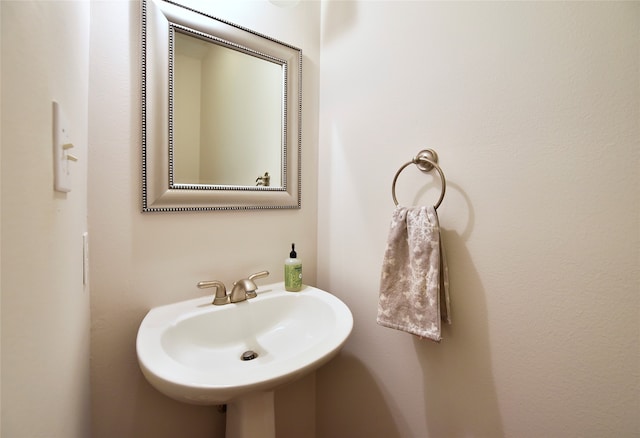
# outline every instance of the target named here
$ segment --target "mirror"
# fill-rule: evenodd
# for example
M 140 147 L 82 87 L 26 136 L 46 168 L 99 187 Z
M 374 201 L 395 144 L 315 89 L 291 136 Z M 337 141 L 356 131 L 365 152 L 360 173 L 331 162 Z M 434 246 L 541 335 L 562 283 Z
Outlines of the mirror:
M 173 179 L 175 184 L 189 184 L 255 186 L 257 178 L 268 172 L 270 181 L 261 185 L 282 186 L 283 78 L 283 65 L 257 55 L 248 55 L 216 42 L 206 41 L 178 30 L 175 34 L 173 81 Z
M 301 50 L 289 45 L 233 24 L 173 3 L 161 0 L 144 0 L 142 4 L 143 68 L 142 98 L 143 102 L 142 181 L 143 211 L 174 211 L 300 208 L 301 100 Z

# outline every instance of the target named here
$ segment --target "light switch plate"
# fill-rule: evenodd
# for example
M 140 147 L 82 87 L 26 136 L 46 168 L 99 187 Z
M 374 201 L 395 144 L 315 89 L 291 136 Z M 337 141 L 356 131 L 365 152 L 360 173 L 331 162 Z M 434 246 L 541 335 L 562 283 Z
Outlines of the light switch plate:
M 71 191 L 70 161 L 77 159 L 67 152 L 73 146 L 70 140 L 67 120 L 58 103 L 53 101 L 53 139 L 54 183 L 54 190 L 62 192 L 67 192 Z

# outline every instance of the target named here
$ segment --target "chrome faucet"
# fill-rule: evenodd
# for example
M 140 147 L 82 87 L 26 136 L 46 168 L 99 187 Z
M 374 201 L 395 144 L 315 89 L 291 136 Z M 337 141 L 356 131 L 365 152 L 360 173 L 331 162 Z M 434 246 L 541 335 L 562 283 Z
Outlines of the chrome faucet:
M 214 299 L 212 303 L 214 305 L 223 305 L 229 303 L 229 297 L 226 292 L 226 287 L 222 282 L 215 280 L 211 281 L 202 281 L 197 284 L 197 287 L 201 289 L 215 287 L 216 291 Z
M 259 278 L 265 277 L 269 275 L 269 271 L 260 271 L 262 272 L 255 273 L 249 276 L 248 278 L 239 280 L 234 283 L 231 293 L 228 295 L 230 303 L 234 303 L 257 297 L 256 291 L 258 287 L 253 280 Z

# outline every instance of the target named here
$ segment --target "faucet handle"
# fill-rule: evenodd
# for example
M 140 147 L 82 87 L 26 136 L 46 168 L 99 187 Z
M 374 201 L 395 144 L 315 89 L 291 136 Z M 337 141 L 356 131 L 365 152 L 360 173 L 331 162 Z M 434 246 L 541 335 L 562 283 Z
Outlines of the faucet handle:
M 216 291 L 214 299 L 212 303 L 214 305 L 223 305 L 229 303 L 229 298 L 227 294 L 225 285 L 220 281 L 215 280 L 211 281 L 202 281 L 197 283 L 197 287 L 201 289 L 215 287 Z
M 249 275 L 248 280 L 252 282 L 255 287 L 255 283 L 252 281 L 259 278 L 263 278 L 269 275 L 269 272 L 265 270 L 266 271 L 262 271 Z M 257 292 L 256 294 L 257 285 L 256 288 L 251 290 L 247 290 L 246 293 L 247 298 L 249 299 L 257 297 Z
M 265 270 L 266 271 L 261 271 L 257 273 L 252 274 L 247 278 L 252 281 L 255 279 L 262 278 L 263 278 L 269 275 L 269 272 Z

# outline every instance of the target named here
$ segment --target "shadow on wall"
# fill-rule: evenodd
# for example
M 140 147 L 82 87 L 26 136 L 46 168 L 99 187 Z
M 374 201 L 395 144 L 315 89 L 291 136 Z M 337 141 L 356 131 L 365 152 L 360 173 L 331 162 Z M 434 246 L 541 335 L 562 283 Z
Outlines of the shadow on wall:
M 455 265 L 450 265 L 452 313 L 453 325 L 444 327 L 442 343 L 438 344 L 415 338 L 414 343 L 418 359 L 423 370 L 426 425 L 429 435 L 435 437 L 489 436 L 496 438 L 504 436 L 491 367 L 486 304 L 480 280 L 466 249 L 465 240 L 455 232 L 443 230 L 443 240 L 446 245 L 448 258 L 456 261 Z
M 452 210 L 458 213 L 451 223 L 460 222 L 463 228 L 455 231 L 443 229 L 442 234 L 449 262 L 453 325 L 443 325 L 443 341 L 438 344 L 406 334 L 407 341 L 413 343 L 416 359 L 407 352 L 400 360 L 417 360 L 422 372 L 415 377 L 416 393 L 424 399 L 423 412 L 416 412 L 416 407 L 395 388 L 389 388 L 397 398 L 397 406 L 370 369 L 370 365 L 344 351 L 320 370 L 318 382 L 341 382 L 340 396 L 318 403 L 317 437 L 338 438 L 401 438 L 412 438 L 505 437 L 492 373 L 486 295 L 467 248 L 467 243 L 472 233 L 475 219 L 472 205 L 463 190 L 453 182 L 448 181 L 447 201 L 458 205 Z M 447 224 L 446 214 L 442 214 L 442 224 Z M 459 212 L 467 212 L 467 218 L 460 217 Z M 387 372 L 398 372 L 395 368 L 389 368 Z M 407 435 L 412 430 L 421 434 Z M 323 424 L 323 420 L 331 424 Z
M 393 423 L 398 420 L 393 418 L 384 395 L 380 390 L 379 385 L 371 374 L 367 367 L 357 358 L 345 352 L 342 352 L 323 367 L 322 371 L 331 376 L 332 381 L 339 382 L 348 382 L 349 391 L 345 391 L 329 405 L 325 404 L 318 405 L 318 409 L 322 409 L 326 412 L 318 412 L 318 418 L 331 418 L 332 422 L 331 430 L 324 430 L 322 422 L 317 423 L 317 437 L 324 437 L 332 436 L 330 431 L 341 430 L 340 438 L 353 437 L 383 437 L 387 438 L 400 437 L 400 433 Z
M 463 203 L 468 215 L 465 228 L 460 234 L 456 231 L 441 230 L 449 262 L 449 270 L 452 316 L 452 325 L 443 325 L 443 342 L 437 344 L 414 337 L 414 344 L 417 356 L 423 371 L 426 424 L 430 436 L 439 437 L 484 436 L 496 438 L 504 436 L 491 367 L 487 308 L 484 289 L 466 246 L 475 222 L 472 204 L 462 189 L 454 183 L 448 183 L 449 193 L 455 192 Z
M 219 412 L 215 406 L 200 406 L 183 403 L 173 400 L 158 391 L 150 385 L 138 368 L 136 386 L 131 388 L 131 396 L 135 397 L 134 411 L 132 418 L 131 430 L 125 436 L 164 438 L 170 438 L 182 436 L 216 438 L 223 438 L 225 434 L 225 415 Z
M 331 26 L 325 26 L 323 29 L 323 44 L 327 45 L 339 40 L 341 36 L 350 29 L 357 18 L 357 2 L 350 2 L 342 1 L 340 2 L 329 2 L 323 3 L 324 13 L 325 18 L 321 21 L 326 24 L 330 22 Z

